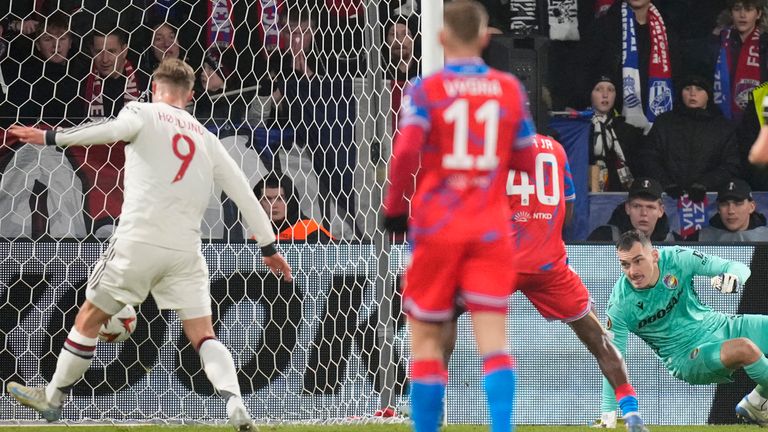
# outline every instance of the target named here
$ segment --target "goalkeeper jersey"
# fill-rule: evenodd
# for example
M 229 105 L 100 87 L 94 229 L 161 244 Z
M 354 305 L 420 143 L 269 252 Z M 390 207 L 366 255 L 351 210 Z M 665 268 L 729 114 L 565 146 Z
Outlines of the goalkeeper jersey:
M 728 320 L 727 315 L 713 310 L 701 302 L 693 286 L 693 276 L 716 276 L 723 273 L 735 274 L 741 283 L 745 282 L 751 274 L 750 269 L 742 263 L 724 259 L 687 248 L 673 247 L 659 250 L 659 280 L 651 289 L 635 289 L 625 274 L 617 281 L 612 291 L 606 313 L 607 319 L 606 327 L 613 335 L 614 344 L 624 357 L 629 333 L 634 333 L 652 349 L 668 370 L 673 373 L 672 363 L 675 358 L 682 355 L 686 356 L 693 347 L 706 340 Z M 604 377 L 603 385 L 602 412 L 614 411 L 617 405 L 612 387 Z
M 91 122 L 74 128 L 46 132 L 46 143 L 67 146 L 111 143 L 120 140 L 128 142 L 125 148 L 124 198 L 119 224 L 113 236 L 178 250 L 199 250 L 201 243 L 201 221 L 215 183 L 235 202 L 261 246 L 270 245 L 275 239 L 268 217 L 255 197 L 243 172 L 215 136 L 208 131 L 188 112 L 164 103 L 149 103 L 129 102 L 120 112 L 116 119 Z

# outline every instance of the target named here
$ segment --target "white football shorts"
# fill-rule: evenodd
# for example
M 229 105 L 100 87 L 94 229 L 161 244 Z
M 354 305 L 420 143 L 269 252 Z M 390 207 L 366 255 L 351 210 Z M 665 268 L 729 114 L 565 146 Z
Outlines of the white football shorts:
M 212 315 L 208 267 L 200 251 L 180 251 L 125 239 L 112 238 L 108 247 L 91 271 L 87 284 L 86 298 L 102 310 L 110 314 L 116 314 L 125 304 L 140 305 L 151 293 L 159 309 L 174 309 L 182 320 L 197 318 Z

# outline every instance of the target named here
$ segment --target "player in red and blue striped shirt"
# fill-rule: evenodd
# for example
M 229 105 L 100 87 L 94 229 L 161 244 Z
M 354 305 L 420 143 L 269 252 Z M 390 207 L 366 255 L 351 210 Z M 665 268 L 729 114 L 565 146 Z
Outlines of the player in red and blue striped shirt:
M 447 377 L 441 335 L 452 326 L 456 305 L 460 304 L 470 312 L 479 353 L 483 356 L 484 381 L 493 432 L 511 431 L 515 381 L 513 361 L 508 352 L 505 324 L 509 294 L 513 286 L 514 272 L 498 264 L 511 262 L 513 255 L 509 223 L 510 213 L 505 192 L 507 173 L 514 165 L 513 153 L 530 145 L 535 132 L 528 112 L 525 91 L 519 81 L 511 75 L 490 68 L 478 57 L 488 41 L 487 14 L 482 6 L 472 1 L 454 1 L 444 6 L 444 27 L 438 37 L 444 47 L 447 64 L 443 70 L 415 83 L 406 96 L 390 169 L 391 184 L 385 199 L 385 226 L 391 231 L 404 231 L 408 215 L 407 197 L 411 197 L 409 240 L 413 247 L 412 259 L 404 278 L 403 307 L 409 318 L 411 334 L 411 399 L 414 427 L 417 432 L 436 432 L 439 427 Z

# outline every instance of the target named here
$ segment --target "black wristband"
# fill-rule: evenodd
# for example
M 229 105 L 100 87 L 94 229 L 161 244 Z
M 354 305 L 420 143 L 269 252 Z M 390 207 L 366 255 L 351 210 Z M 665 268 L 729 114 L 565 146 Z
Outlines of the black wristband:
M 277 250 L 274 245 L 274 243 L 270 243 L 269 245 L 263 246 L 260 247 L 262 256 L 265 257 L 269 257 L 274 255 L 277 254 Z
M 45 133 L 45 145 L 54 146 L 56 146 L 55 136 L 56 132 L 55 130 L 46 130 Z

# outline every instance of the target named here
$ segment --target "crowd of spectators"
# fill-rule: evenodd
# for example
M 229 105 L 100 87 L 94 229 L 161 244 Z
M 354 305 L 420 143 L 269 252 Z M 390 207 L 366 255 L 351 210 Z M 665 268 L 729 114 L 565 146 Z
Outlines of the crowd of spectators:
M 194 99 L 187 108 L 219 136 L 245 135 L 270 174 L 290 182 L 280 155 L 292 148 L 308 160 L 319 185 L 318 214 L 311 215 L 318 225 L 330 227 L 332 218 L 340 218 L 358 240 L 366 237 L 356 221 L 360 204 L 354 183 L 359 154 L 354 130 L 362 101 L 355 93 L 355 80 L 365 76 L 377 62 L 391 97 L 391 126 L 394 131 L 402 95 L 409 82 L 421 73 L 421 47 L 418 25 L 419 0 L 382 1 L 374 12 L 359 0 L 333 0 L 248 2 L 244 0 L 189 2 L 170 0 L 39 0 L 35 2 L 12 2 L 0 17 L 0 131 L 15 122 L 63 128 L 114 116 L 131 100 L 150 100 L 152 71 L 164 57 L 181 58 L 198 72 Z M 593 111 L 589 139 L 589 191 L 594 192 L 630 192 L 628 201 L 615 209 L 609 223 L 590 234 L 590 239 L 613 239 L 615 228 L 634 226 L 635 213 L 649 214 L 654 223 L 649 232 L 654 240 L 674 240 L 657 189 L 671 197 L 699 202 L 733 183 L 757 191 L 768 190 L 768 172 L 747 163 L 747 153 L 763 122 L 761 108 L 768 81 L 768 31 L 765 0 L 722 0 L 659 2 L 648 0 L 614 0 L 594 13 L 592 2 L 579 2 L 579 42 L 565 44 L 574 53 L 566 55 L 560 46 L 552 43 L 548 83 L 554 109 L 587 107 Z M 12 181 L 6 177 L 18 171 L 20 144 L 6 137 L 0 151 L 0 171 L 4 185 L 17 184 L 24 193 L 0 198 L 13 201 L 4 206 L 31 226 L 31 216 L 41 213 L 27 196 L 67 196 L 56 187 L 82 187 L 82 219 L 71 225 L 84 225 L 86 234 L 106 238 L 119 220 L 124 142 L 107 147 L 58 150 L 62 165 L 75 172 L 77 182 L 62 186 L 62 181 L 39 178 Z M 497 32 L 509 31 L 509 8 L 500 0 L 484 0 Z M 364 34 L 372 12 L 380 21 L 381 57 L 374 62 Z M 651 183 L 653 192 L 637 195 L 638 179 Z M 14 235 L 41 231 L 15 227 Z M 81 229 L 72 229 L 71 236 L 82 236 Z M 723 225 L 725 218 L 713 219 L 711 223 Z M 63 236 L 44 228 L 43 234 Z

